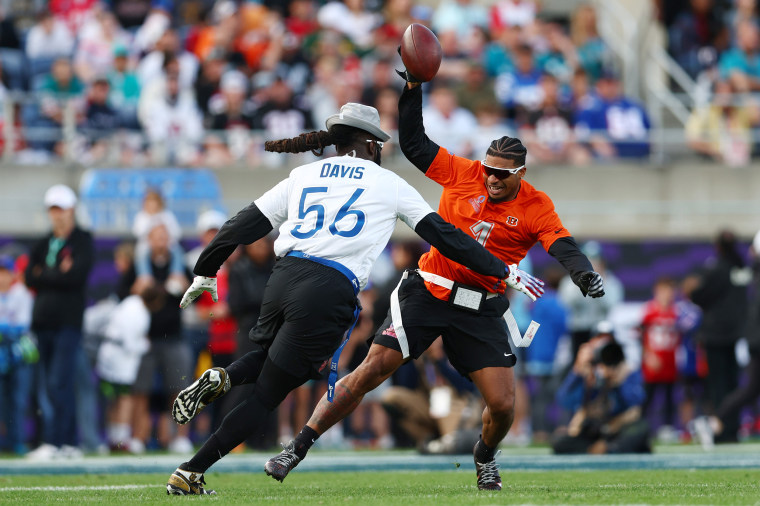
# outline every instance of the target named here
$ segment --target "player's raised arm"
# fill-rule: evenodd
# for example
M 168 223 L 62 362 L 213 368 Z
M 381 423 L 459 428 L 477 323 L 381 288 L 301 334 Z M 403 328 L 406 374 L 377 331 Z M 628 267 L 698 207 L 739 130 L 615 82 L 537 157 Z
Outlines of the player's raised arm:
M 438 154 L 440 147 L 427 136 L 424 129 L 422 111 L 422 91 L 419 83 L 407 83 L 404 87 L 402 94 L 399 100 L 399 145 L 406 158 L 425 174 Z

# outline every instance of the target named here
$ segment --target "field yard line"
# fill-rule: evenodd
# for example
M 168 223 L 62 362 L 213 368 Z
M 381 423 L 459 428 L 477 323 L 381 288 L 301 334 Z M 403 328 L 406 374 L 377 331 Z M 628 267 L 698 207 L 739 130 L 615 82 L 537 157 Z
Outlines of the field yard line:
M 85 486 L 40 486 L 18 487 L 0 487 L 0 492 L 37 491 L 52 491 L 56 492 L 61 491 L 87 491 L 110 490 L 129 490 L 134 489 L 153 488 L 157 486 L 154 484 L 139 485 L 135 484 L 133 485 L 115 485 Z

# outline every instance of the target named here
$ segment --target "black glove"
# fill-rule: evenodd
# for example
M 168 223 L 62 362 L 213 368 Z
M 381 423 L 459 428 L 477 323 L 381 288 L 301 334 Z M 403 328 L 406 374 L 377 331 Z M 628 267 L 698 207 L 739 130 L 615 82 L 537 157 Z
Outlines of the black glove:
M 396 73 L 406 81 L 413 84 L 418 84 L 422 82 L 421 80 L 415 77 L 411 74 L 405 69 L 402 71 L 394 69 Z M 401 55 L 401 46 L 399 45 L 397 49 L 398 54 Z
M 580 275 L 579 280 L 579 286 L 584 296 L 588 295 L 594 298 L 605 296 L 603 280 L 600 274 L 592 271 L 588 271 Z

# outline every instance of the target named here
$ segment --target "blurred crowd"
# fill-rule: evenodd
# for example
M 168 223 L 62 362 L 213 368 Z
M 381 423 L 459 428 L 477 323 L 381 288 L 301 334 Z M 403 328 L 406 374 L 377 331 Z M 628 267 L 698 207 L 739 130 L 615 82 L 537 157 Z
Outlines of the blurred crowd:
M 141 1 L 51 0 L 33 19 L 17 20 L 7 11 L 3 17 L 0 100 L 8 100 L 14 91 L 29 91 L 28 99 L 16 103 L 14 149 L 17 161 L 42 162 L 61 155 L 85 164 L 163 164 L 218 166 L 239 163 L 261 166 L 280 163 L 263 153 L 263 140 L 297 136 L 301 131 L 322 128 L 325 118 L 349 100 L 377 107 L 385 131 L 396 132 L 397 102 L 401 83 L 393 71 L 402 67 L 397 51 L 404 29 L 414 21 L 431 27 L 441 42 L 444 58 L 438 75 L 426 90 L 425 124 L 432 139 L 464 156 L 481 156 L 490 139 L 509 133 L 525 139 L 532 161 L 583 164 L 598 160 L 625 158 L 641 159 L 648 156 L 650 121 L 640 102 L 623 95 L 611 53 L 598 34 L 596 11 L 589 5 L 580 5 L 569 17 L 555 18 L 542 14 L 540 2 L 526 0 L 413 2 L 409 0 L 299 0 L 279 1 L 145 0 Z
M 183 311 L 178 302 L 192 279 L 192 267 L 228 217 L 215 209 L 200 213 L 194 237 L 183 236 L 158 189 L 145 191 L 142 210 L 135 216 L 132 236 L 110 249 L 114 277 L 109 293 L 98 301 L 86 300 L 96 255 L 93 235 L 76 223 L 77 196 L 67 185 L 54 185 L 44 194 L 51 231 L 28 247 L 8 244 L 0 252 L 0 450 L 39 460 L 80 457 L 85 452 L 127 452 L 137 454 L 158 449 L 187 454 L 217 428 L 224 415 L 250 393 L 243 386 L 206 408 L 191 424 L 179 426 L 170 420 L 170 407 L 177 393 L 208 367 L 227 365 L 254 347 L 247 334 L 257 321 L 263 291 L 275 260 L 272 236 L 235 250 L 218 273 L 218 302 L 206 294 Z M 582 249 L 605 280 L 605 298 L 584 298 L 556 262 L 536 273 L 546 281 L 546 294 L 534 303 L 517 292 L 510 294 L 512 311 L 522 328 L 534 319 L 541 324 L 537 337 L 529 348 L 512 348 L 517 355 L 516 418 L 505 444 L 548 444 L 558 453 L 650 452 L 653 442 L 675 443 L 696 440 L 706 446 L 760 435 L 760 232 L 748 250 L 728 229 L 716 235 L 713 255 L 702 268 L 683 279 L 659 278 L 653 285 L 649 302 L 630 305 L 622 282 L 606 265 L 602 245 L 591 240 Z M 473 384 L 455 372 L 437 340 L 420 359 L 403 365 L 389 380 L 366 397 L 352 416 L 319 439 L 318 446 L 334 448 L 415 448 L 424 453 L 467 453 L 477 438 L 483 404 Z M 394 241 L 376 264 L 369 286 L 359 296 L 364 309 L 339 364 L 342 375 L 356 367 L 368 352 L 367 340 L 388 313 L 390 295 L 405 269 L 414 268 L 427 246 L 417 241 Z M 326 389 L 325 381 L 311 381 L 292 393 L 262 431 L 239 448 L 269 449 L 301 428 Z M 520 268 L 534 270 L 528 256 Z
M 669 50 L 674 59 L 697 84 L 700 96 L 686 125 L 685 133 L 688 146 L 703 157 L 733 166 L 745 166 L 757 151 L 758 139 L 755 132 L 760 122 L 760 110 L 755 96 L 760 87 L 760 31 L 760 18 L 756 0 L 682 0 L 674 2 L 659 0 L 662 18 L 668 30 Z

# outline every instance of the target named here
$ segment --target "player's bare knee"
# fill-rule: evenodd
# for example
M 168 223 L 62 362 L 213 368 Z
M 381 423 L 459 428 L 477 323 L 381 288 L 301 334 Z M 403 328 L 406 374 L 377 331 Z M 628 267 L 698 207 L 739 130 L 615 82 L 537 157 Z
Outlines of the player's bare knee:
M 505 396 L 498 399 L 492 400 L 487 404 L 488 409 L 492 418 L 510 422 L 514 419 L 514 396 Z

